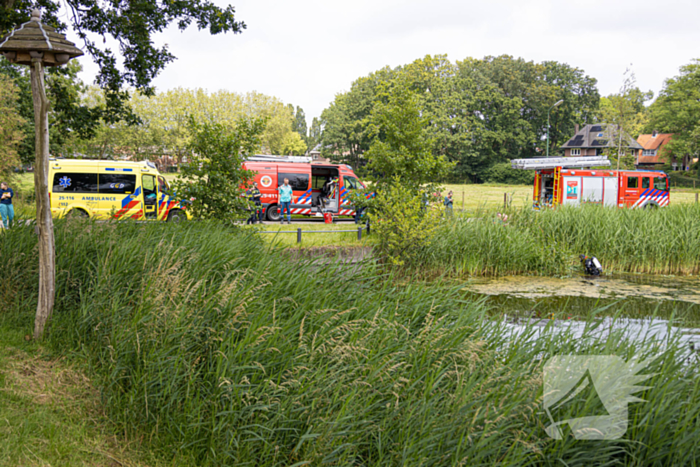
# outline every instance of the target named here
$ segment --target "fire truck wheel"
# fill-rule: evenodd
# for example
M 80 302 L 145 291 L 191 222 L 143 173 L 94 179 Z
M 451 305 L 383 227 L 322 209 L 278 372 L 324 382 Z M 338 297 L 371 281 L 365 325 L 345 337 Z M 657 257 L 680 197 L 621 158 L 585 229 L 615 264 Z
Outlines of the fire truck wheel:
M 266 209 L 266 214 L 267 220 L 275 222 L 279 220 L 280 218 L 279 209 L 277 205 L 269 205 Z
M 658 204 L 654 203 L 649 203 L 644 206 L 644 209 L 650 210 L 654 210 L 658 208 L 659 207 Z

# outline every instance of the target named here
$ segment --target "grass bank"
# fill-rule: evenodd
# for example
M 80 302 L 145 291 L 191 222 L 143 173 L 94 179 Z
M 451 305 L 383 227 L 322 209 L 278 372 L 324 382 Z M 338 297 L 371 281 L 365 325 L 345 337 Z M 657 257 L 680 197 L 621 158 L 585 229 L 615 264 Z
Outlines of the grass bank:
M 655 210 L 610 209 L 592 206 L 536 211 L 526 208 L 511 211 L 509 221 L 505 224 L 497 220 L 495 211 L 482 210 L 477 219 L 466 220 L 458 217 L 442 226 L 434 242 L 421 251 L 417 260 L 417 269 L 433 274 L 444 272 L 453 275 L 506 275 L 523 274 L 546 275 L 567 275 L 575 269 L 580 270 L 579 254 L 595 255 L 601 262 L 606 272 L 633 272 L 663 274 L 699 274 L 700 268 L 700 205 L 686 204 Z
M 129 440 L 122 437 L 117 428 L 104 414 L 98 391 L 87 376 L 85 368 L 41 346 L 25 341 L 21 323 L 12 322 L 15 315 L 0 311 L 0 466 L 48 465 L 70 465 L 95 466 L 118 465 L 128 466 L 165 465 L 140 446 L 138 440 Z
M 685 365 L 676 341 L 628 340 L 616 332 L 604 337 L 586 334 L 582 337 L 546 331 L 536 340 L 531 331 L 509 336 L 508 326 L 485 319 L 486 310 L 478 303 L 465 302 L 460 288 L 403 284 L 371 265 L 351 273 L 341 265 L 286 261 L 284 254 L 254 236 L 213 223 L 153 224 L 92 224 L 75 220 L 57 223 L 57 302 L 47 341 L 54 349 L 83 357 L 95 375 L 106 413 L 128 436 L 148 440 L 163 457 L 198 465 L 519 465 L 689 465 L 700 459 L 695 433 L 700 412 L 700 390 L 696 365 Z M 549 439 L 544 432 L 548 417 L 542 412 L 542 365 L 549 356 L 569 353 L 618 355 L 625 359 L 659 356 L 646 371 L 654 375 L 638 395 L 649 402 L 631 404 L 629 427 L 624 439 L 602 442 Z M 18 228 L 0 236 L 0 259 L 10 273 L 0 286 L 0 300 L 17 320 L 21 332 L 30 332 L 37 276 L 33 230 Z

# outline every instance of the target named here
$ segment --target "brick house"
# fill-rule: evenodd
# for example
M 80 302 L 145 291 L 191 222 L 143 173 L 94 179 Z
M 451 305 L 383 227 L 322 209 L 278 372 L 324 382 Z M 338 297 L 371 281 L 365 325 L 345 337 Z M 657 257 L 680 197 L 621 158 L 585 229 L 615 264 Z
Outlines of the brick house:
M 619 142 L 620 134 L 617 126 L 603 123 L 599 124 L 593 124 L 585 125 L 581 130 L 576 124 L 576 134 L 560 148 L 564 151 L 564 156 L 590 156 L 603 155 L 607 149 L 617 148 Z M 640 144 L 623 131 L 622 134 L 622 144 L 624 153 L 630 151 L 635 154 L 639 151 L 643 149 Z
M 677 171 L 689 171 L 690 167 L 697 159 L 694 159 L 689 155 L 678 157 L 670 152 L 667 146 L 672 140 L 673 134 L 663 134 L 655 131 L 650 134 L 643 134 L 638 137 L 637 142 L 641 145 L 643 149 L 639 151 L 637 167 L 640 168 L 659 167 L 669 162 L 672 170 Z

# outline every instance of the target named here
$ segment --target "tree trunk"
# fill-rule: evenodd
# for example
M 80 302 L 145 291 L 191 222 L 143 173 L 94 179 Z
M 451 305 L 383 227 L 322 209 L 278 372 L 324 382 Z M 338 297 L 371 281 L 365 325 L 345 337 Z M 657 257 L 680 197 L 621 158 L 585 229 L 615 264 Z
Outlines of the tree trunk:
M 35 118 L 36 140 L 36 158 L 34 171 L 38 235 L 39 261 L 39 289 L 37 310 L 35 322 L 34 339 L 42 338 L 45 326 L 52 313 L 55 299 L 55 256 L 54 235 L 48 188 L 49 153 L 48 100 L 45 92 L 44 81 L 44 70 L 40 59 L 33 59 L 31 69 L 31 80 Z

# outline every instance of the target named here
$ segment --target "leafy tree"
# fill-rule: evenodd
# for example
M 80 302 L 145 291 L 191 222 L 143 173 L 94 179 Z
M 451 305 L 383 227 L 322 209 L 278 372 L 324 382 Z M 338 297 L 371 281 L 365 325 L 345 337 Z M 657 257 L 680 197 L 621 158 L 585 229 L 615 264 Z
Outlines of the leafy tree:
M 19 159 L 22 165 L 31 165 L 35 159 L 35 148 L 34 150 L 35 138 L 34 113 L 31 86 L 29 75 L 29 70 L 24 67 L 13 65 L 2 57 L 0 57 L 0 80 L 3 76 L 10 79 L 10 81 L 17 89 L 16 99 L 14 99 L 14 107 L 22 119 L 20 127 L 23 137 L 17 149 Z
M 292 131 L 297 133 L 303 138 L 304 142 L 308 144 L 307 137 L 308 137 L 307 124 L 305 114 L 301 107 L 297 106 L 294 115 L 294 120 L 292 128 Z
M 260 138 L 265 122 L 261 119 L 239 121 L 233 130 L 219 123 L 206 122 L 198 123 L 193 117 L 189 120 L 191 139 L 187 146 L 192 153 L 188 162 L 181 169 L 181 175 L 174 184 L 174 189 L 180 197 L 192 199 L 192 212 L 195 217 L 233 220 L 240 216 L 247 207 L 247 202 L 242 196 L 246 184 L 252 176 L 252 172 L 241 169 L 244 156 L 253 154 L 260 144 Z
M 575 124 L 592 121 L 600 101 L 595 79 L 586 76 L 582 70 L 555 62 L 533 63 L 507 56 L 485 58 L 481 60 L 468 58 L 453 65 L 444 55 L 428 56 L 396 69 L 385 68 L 355 81 L 348 92 L 337 95 L 332 104 L 322 113 L 324 154 L 360 167 L 375 136 L 370 130 L 370 117 L 381 87 L 402 79 L 417 97 L 421 115 L 425 118 L 427 131 L 432 141 L 431 151 L 456 163 L 449 178 L 456 181 L 467 179 L 477 182 L 485 181 L 490 166 L 516 158 L 531 157 L 543 154 L 548 109 L 560 99 L 565 101 L 551 113 L 551 139 L 552 149 L 564 143 L 574 131 Z
M 321 142 L 321 136 L 323 131 L 323 127 L 320 119 L 314 116 L 311 127 L 309 130 L 309 134 L 307 144 L 309 149 L 312 149 Z
M 10 79 L 0 73 L 0 177 L 7 177 L 14 167 L 18 166 L 20 162 L 18 155 L 18 148 L 24 136 L 22 129 L 24 122 L 17 109 L 17 101 L 19 92 Z
M 211 34 L 230 32 L 239 33 L 247 27 L 244 23 L 236 20 L 233 6 L 221 8 L 206 0 L 115 0 L 108 2 L 93 0 L 0 0 L 0 36 L 7 34 L 14 28 L 29 20 L 33 9 L 39 7 L 42 11 L 42 21 L 65 33 L 70 28 L 83 41 L 82 47 L 101 68 L 95 81 L 105 92 L 104 108 L 96 109 L 75 109 L 79 106 L 71 91 L 58 86 L 54 106 L 70 117 L 69 124 L 74 132 L 96 132 L 95 122 L 101 120 L 112 124 L 122 120 L 132 123 L 136 120 L 126 104 L 129 98 L 126 88 L 131 87 L 148 96 L 155 94 L 151 82 L 175 58 L 166 45 L 158 48 L 153 42 L 153 35 L 163 32 L 173 23 L 182 31 L 195 22 L 199 30 L 208 29 Z M 67 15 L 59 15 L 59 10 L 62 5 L 67 9 Z M 93 37 L 103 37 L 103 42 L 94 41 Z M 114 50 L 118 50 L 123 60 L 119 60 Z M 51 71 L 58 74 L 71 72 Z
M 260 118 L 266 121 L 265 129 L 260 138 L 261 144 L 257 152 L 283 154 L 290 135 L 293 118 L 289 108 L 276 98 L 255 92 L 244 94 L 221 91 L 211 94 L 201 89 L 189 89 L 177 88 L 149 97 L 135 92 L 127 104 L 140 121 L 136 126 L 121 122 L 114 124 L 103 122 L 94 138 L 78 142 L 74 148 L 77 152 L 100 157 L 113 157 L 122 153 L 134 154 L 141 159 L 149 159 L 167 154 L 180 161 L 188 154 L 187 147 L 191 137 L 189 121 L 191 115 L 197 121 L 218 122 L 233 131 L 241 118 Z M 86 97 L 88 106 L 99 106 L 104 100 L 104 94 L 92 87 Z
M 282 154 L 287 155 L 303 155 L 306 151 L 307 147 L 302 137 L 296 132 L 289 132 L 285 137 L 283 144 L 283 149 Z
M 386 67 L 366 77 L 361 77 L 353 83 L 349 92 L 336 95 L 334 100 L 329 107 L 321 113 L 321 124 L 323 131 L 321 138 L 322 154 L 326 157 L 339 162 L 348 162 L 354 167 L 358 168 L 363 166 L 365 161 L 363 157 L 364 152 L 368 150 L 372 141 L 372 137 L 368 129 L 370 114 L 375 104 L 378 85 L 390 82 L 396 74 L 395 70 Z
M 376 175 L 375 180 L 377 189 L 381 190 L 382 186 L 386 181 L 399 176 L 402 183 L 415 192 L 420 191 L 424 185 L 433 185 L 445 178 L 453 166 L 444 155 L 434 156 L 431 150 L 432 141 L 426 129 L 426 120 L 422 117 L 418 97 L 410 91 L 403 80 L 397 80 L 393 83 L 381 88 L 369 119 L 369 130 L 374 140 L 365 155 L 368 161 L 367 169 Z
M 695 59 L 689 64 L 681 67 L 679 75 L 667 80 L 657 99 L 650 107 L 650 119 L 647 127 L 648 131 L 657 130 L 674 135 L 669 146 L 670 152 L 678 157 L 689 155 L 694 156 L 700 155 L 700 59 Z M 700 178 L 700 164 L 697 171 Z
M 636 85 L 636 78 L 633 72 L 628 69 L 624 73 L 623 83 L 619 92 L 602 99 L 598 115 L 599 122 L 614 126 L 615 130 L 609 130 L 609 134 L 615 137 L 615 147 L 607 149 L 606 154 L 610 157 L 617 160 L 617 168 L 634 169 L 636 161 L 636 153 L 624 150 L 629 143 L 625 135 L 626 134 L 636 139 L 642 131 L 647 121 L 647 110 L 644 103 L 653 98 L 653 92 L 641 92 Z

